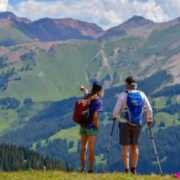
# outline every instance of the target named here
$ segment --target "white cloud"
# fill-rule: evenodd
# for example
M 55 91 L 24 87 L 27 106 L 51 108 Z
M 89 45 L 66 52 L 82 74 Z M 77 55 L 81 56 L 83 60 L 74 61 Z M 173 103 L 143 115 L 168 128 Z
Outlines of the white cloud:
M 156 22 L 161 22 L 176 18 L 180 11 L 180 5 L 179 0 L 146 0 L 145 2 L 142 0 L 61 0 L 54 2 L 48 2 L 44 1 L 38 2 L 35 0 L 28 0 L 30 1 L 25 1 L 18 4 L 16 9 L 14 8 L 13 12 L 18 16 L 31 18 L 31 20 L 35 20 L 46 17 L 59 18 L 63 18 L 70 17 L 81 20 L 94 23 L 105 29 L 118 25 L 135 15 L 139 15 Z M 0 0 L 0 4 L 7 4 L 7 0 Z
M 8 7 L 8 0 L 0 0 L 0 11 L 7 11 Z
M 180 0 L 164 0 L 162 3 L 162 0 L 156 0 L 156 2 L 160 7 L 161 5 L 161 7 L 166 14 L 169 18 L 170 19 L 174 19 L 178 17 L 180 17 Z

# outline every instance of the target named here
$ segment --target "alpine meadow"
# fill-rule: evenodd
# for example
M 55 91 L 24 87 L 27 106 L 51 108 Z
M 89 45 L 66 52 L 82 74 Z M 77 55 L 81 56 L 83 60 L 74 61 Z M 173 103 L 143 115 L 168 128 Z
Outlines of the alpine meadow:
M 0 19 L 0 133 L 0 141 L 2 148 L 7 145 L 11 149 L 17 147 L 25 148 L 27 152 L 15 157 L 21 157 L 21 161 L 14 160 L 13 169 L 7 165 L 13 162 L 7 158 L 0 161 L 0 167 L 2 171 L 27 170 L 22 173 L 22 178 L 27 179 L 27 173 L 29 179 L 37 179 L 33 176 L 45 176 L 33 170 L 43 170 L 47 167 L 54 172 L 48 171 L 46 179 L 53 177 L 58 180 L 58 176 L 62 176 L 66 179 L 87 179 L 88 175 L 76 174 L 80 169 L 79 155 L 80 145 L 79 126 L 72 121 L 72 115 L 75 101 L 84 95 L 79 89 L 82 84 L 89 90 L 94 80 L 102 81 L 105 92 L 103 99 L 104 110 L 100 117 L 100 130 L 96 146 L 96 156 L 95 171 L 100 174 L 90 176 L 92 177 L 99 176 L 99 179 L 105 179 L 111 176 L 115 179 L 119 178 L 126 179 L 135 179 L 130 175 L 125 175 L 118 173 L 124 171 L 121 155 L 121 149 L 119 142 L 118 122 L 116 121 L 107 160 L 105 157 L 108 141 L 113 123 L 111 119 L 113 109 L 119 93 L 124 90 L 124 79 L 130 75 L 138 76 L 138 88 L 146 93 L 153 107 L 154 117 L 152 132 L 165 179 L 170 179 L 171 175 L 180 171 L 180 140 L 180 62 L 180 18 L 164 23 L 157 23 L 139 16 L 135 16 L 123 23 L 106 31 L 94 24 L 70 18 L 60 19 L 45 18 L 35 21 L 19 17 L 10 12 L 0 12 Z M 158 164 L 147 126 L 144 122 L 139 142 L 140 155 L 137 170 L 139 174 L 136 179 L 160 179 Z M 37 161 L 42 164 L 35 167 L 33 164 L 23 165 L 28 159 L 42 157 Z M 19 176 L 16 172 L 1 172 L 0 176 L 8 178 Z M 56 170 L 71 171 L 71 173 L 57 172 Z M 32 158 L 28 158 L 27 154 L 31 154 Z M 106 177 L 103 173 L 106 167 Z M 51 162 L 49 167 L 47 162 Z

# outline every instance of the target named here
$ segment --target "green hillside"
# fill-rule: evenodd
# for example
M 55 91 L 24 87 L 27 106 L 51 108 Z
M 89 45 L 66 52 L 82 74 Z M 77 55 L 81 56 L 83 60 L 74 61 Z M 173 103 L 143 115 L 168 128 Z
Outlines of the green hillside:
M 25 43 L 29 43 L 34 41 L 33 40 L 25 34 L 15 25 L 11 25 L 10 27 L 0 27 L 0 46 L 4 46 L 9 47 L 13 45 Z
M 77 41 L 77 40 L 65 42 L 61 42 L 49 45 L 49 49 L 42 48 L 42 43 L 30 44 L 27 46 L 21 46 L 10 48 L 10 52 L 1 56 L 1 61 L 3 68 L 0 70 L 2 82 L 1 89 L 2 90 L 1 97 L 10 96 L 16 97 L 18 99 L 22 100 L 27 97 L 31 98 L 37 102 L 62 99 L 78 95 L 79 92 L 78 87 L 82 84 L 90 88 L 92 81 L 96 79 L 103 82 L 105 89 L 123 84 L 123 80 L 127 75 L 132 73 L 141 78 L 143 78 L 151 74 L 151 67 L 154 73 L 160 69 L 163 69 L 161 62 L 155 65 L 153 65 L 156 61 L 144 67 L 141 65 L 146 59 L 141 60 L 136 54 L 140 56 L 143 50 L 145 57 L 146 51 L 141 49 L 133 50 L 140 43 L 142 43 L 142 38 L 134 37 L 127 37 L 116 41 Z M 16 60 L 12 63 L 5 63 L 13 61 L 13 55 Z M 144 44 L 147 48 L 147 44 L 144 39 Z M 146 69 L 146 73 L 142 73 L 145 71 Z

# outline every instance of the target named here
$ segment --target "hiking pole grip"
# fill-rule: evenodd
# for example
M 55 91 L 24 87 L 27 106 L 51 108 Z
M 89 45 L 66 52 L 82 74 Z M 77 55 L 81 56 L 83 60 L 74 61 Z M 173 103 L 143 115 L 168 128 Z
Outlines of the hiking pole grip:
M 149 131 L 152 142 L 155 154 L 158 164 L 161 176 L 162 174 L 163 176 L 162 170 L 158 156 L 157 151 L 155 146 L 154 139 L 152 135 L 152 132 L 149 126 L 148 129 L 149 127 Z

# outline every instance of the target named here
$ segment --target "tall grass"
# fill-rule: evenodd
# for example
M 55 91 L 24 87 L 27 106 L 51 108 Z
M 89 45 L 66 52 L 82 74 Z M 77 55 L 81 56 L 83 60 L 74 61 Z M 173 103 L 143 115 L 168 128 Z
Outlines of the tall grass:
M 15 172 L 7 172 L 9 173 L 4 172 L 0 172 L 0 180 L 173 180 L 174 178 L 173 176 L 169 175 L 162 176 L 151 174 L 153 175 L 136 175 L 120 173 L 113 173 L 95 174 L 91 174 L 74 172 L 68 173 L 60 171 L 37 171 L 29 170 L 31 171 Z

